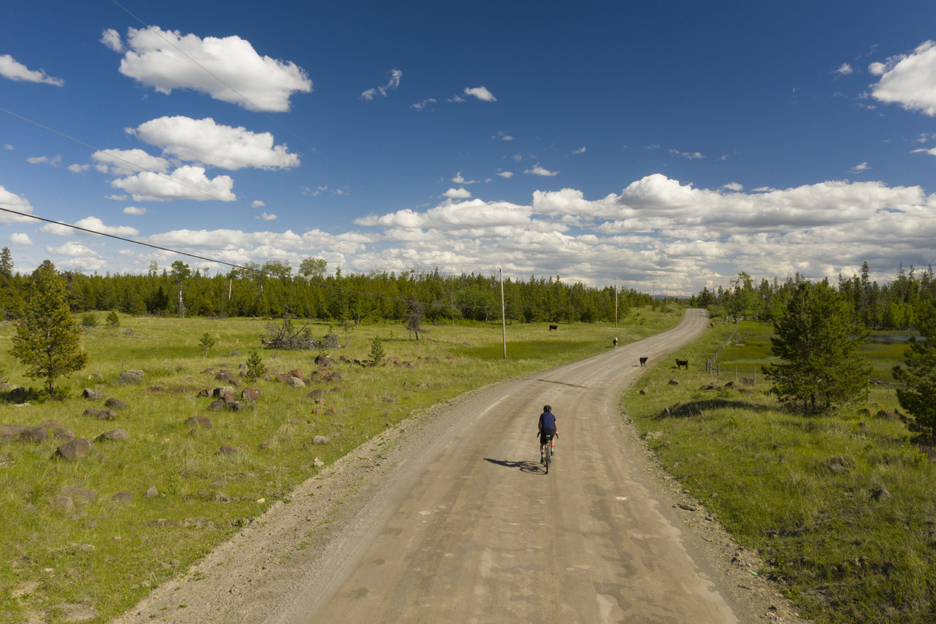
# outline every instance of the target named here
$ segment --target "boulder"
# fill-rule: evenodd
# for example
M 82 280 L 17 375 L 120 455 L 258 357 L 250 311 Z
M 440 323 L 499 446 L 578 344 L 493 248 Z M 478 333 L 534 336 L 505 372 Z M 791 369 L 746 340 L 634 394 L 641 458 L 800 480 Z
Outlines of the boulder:
M 112 410 L 119 410 L 128 407 L 128 404 L 118 399 L 114 398 L 109 398 L 105 403 L 106 407 Z
M 334 360 L 330 356 L 323 354 L 318 354 L 314 360 L 315 364 L 320 367 L 326 367 Z
M 0 443 L 4 443 L 9 441 L 16 437 L 17 434 L 26 427 L 19 425 L 0 425 Z
M 199 397 L 207 397 L 212 396 L 213 391 L 212 388 L 205 388 L 201 390 L 200 390 L 197 395 Z
M 104 410 L 99 410 L 97 417 L 98 420 L 113 420 L 117 418 L 117 414 L 115 411 L 108 409 Z
M 34 427 L 26 427 L 21 431 L 19 433 L 18 440 L 37 443 L 47 441 L 48 434 L 47 429 L 41 426 L 36 426 Z
M 142 383 L 145 378 L 145 372 L 141 370 L 129 370 L 122 373 L 118 376 L 117 381 L 122 384 L 135 384 Z
M 89 381 L 90 380 L 104 380 L 103 375 L 99 374 L 92 374 L 88 376 Z
M 891 494 L 886 488 L 881 487 L 872 491 L 870 497 L 872 500 L 879 501 L 887 500 L 891 498 Z
M 85 438 L 77 438 L 57 447 L 57 455 L 69 461 L 74 461 L 80 459 L 85 456 L 95 448 L 92 442 Z
M 225 407 L 225 401 L 222 399 L 217 399 L 211 403 L 208 407 L 209 410 L 215 411 L 219 411 Z
M 133 497 L 130 492 L 121 491 L 114 494 L 111 499 L 112 502 L 117 503 L 126 504 L 132 502 Z
M 313 445 L 326 445 L 330 443 L 330 437 L 326 436 L 317 435 L 313 437 L 312 442 Z
M 128 433 L 123 429 L 118 429 L 109 431 L 103 433 L 96 438 L 96 441 L 121 441 L 129 439 Z
M 680 383 L 681 382 L 677 379 L 671 379 L 668 383 L 668 385 L 679 385 Z
M 52 496 L 47 499 L 52 512 L 61 515 L 71 515 L 74 511 L 74 502 L 69 496 Z
M 315 389 L 309 393 L 305 398 L 315 401 L 316 403 L 320 403 L 324 401 L 323 397 L 325 393 L 320 389 Z
M 325 378 L 326 381 L 331 382 L 339 382 L 343 381 L 343 379 L 339 373 L 335 372 L 333 372 Z
M 648 394 L 649 391 L 648 388 L 644 387 L 639 392 L 639 394 L 644 395 Z
M 290 375 L 284 374 L 276 374 L 274 379 L 278 382 L 283 383 L 287 383 L 287 381 L 291 378 Z
M 86 388 L 82 394 L 83 398 L 90 400 L 102 400 L 105 398 L 105 394 L 102 392 L 88 388 Z
M 233 455 L 240 455 L 244 452 L 239 448 L 227 445 L 221 445 L 219 449 L 219 454 L 228 456 Z
M 61 488 L 60 495 L 69 497 L 75 502 L 83 504 L 93 504 L 97 499 L 97 494 L 94 492 L 79 486 L 68 486 Z
M 54 431 L 54 440 L 66 442 L 75 439 L 76 435 L 70 430 L 66 428 L 56 428 Z
M 297 377 L 291 376 L 285 381 L 290 387 L 295 388 L 302 388 L 306 387 L 306 383 L 301 379 Z
M 224 395 L 232 395 L 235 393 L 235 389 L 230 386 L 221 386 L 213 389 L 212 396 L 219 397 L 223 398 Z
M 287 374 L 292 377 L 297 378 L 308 384 L 309 380 L 302 372 L 301 369 L 297 368 L 288 372 Z
M 262 391 L 256 388 L 248 386 L 242 391 L 240 395 L 242 399 L 252 402 L 262 396 Z
M 153 498 L 159 496 L 158 490 L 155 486 L 151 486 L 145 493 L 146 498 Z
M 185 422 L 189 425 L 206 429 L 213 429 L 213 422 L 206 416 L 194 416 L 189 418 Z
M 226 402 L 226 406 L 233 411 L 240 411 L 246 408 L 246 403 L 239 401 L 234 400 L 229 402 Z
M 895 420 L 893 421 L 900 420 L 899 415 L 894 412 L 887 410 L 879 410 L 874 417 L 889 420 Z

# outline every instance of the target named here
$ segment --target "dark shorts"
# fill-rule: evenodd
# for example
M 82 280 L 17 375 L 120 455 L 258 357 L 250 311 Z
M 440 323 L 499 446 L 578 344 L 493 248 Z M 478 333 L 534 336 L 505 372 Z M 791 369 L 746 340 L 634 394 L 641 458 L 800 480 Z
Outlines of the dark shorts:
M 540 440 L 541 444 L 547 444 L 550 440 L 555 434 L 555 430 L 549 429 L 543 429 L 540 434 Z

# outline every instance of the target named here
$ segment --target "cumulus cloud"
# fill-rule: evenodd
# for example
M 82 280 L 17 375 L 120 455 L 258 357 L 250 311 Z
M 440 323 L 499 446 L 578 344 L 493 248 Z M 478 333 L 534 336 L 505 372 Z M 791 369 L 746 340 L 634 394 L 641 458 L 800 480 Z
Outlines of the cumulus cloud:
M 115 52 L 119 53 L 123 53 L 125 49 L 119 34 L 115 29 L 107 29 L 103 31 L 100 42 Z
M 174 89 L 190 89 L 208 94 L 211 98 L 239 105 L 248 110 L 282 112 L 290 110 L 290 96 L 296 92 L 310 93 L 313 86 L 305 71 L 294 63 L 259 55 L 250 43 L 237 36 L 201 38 L 193 34 L 183 35 L 178 31 L 165 31 L 156 26 L 146 29 L 129 28 L 126 43 L 128 50 L 121 61 L 119 72 L 167 95 Z
M 460 189 L 450 188 L 442 196 L 452 199 L 463 199 L 471 197 L 471 194 L 467 189 L 461 188 Z
M 27 234 L 23 233 L 13 233 L 9 238 L 9 243 L 16 245 L 32 245 L 33 243 Z
M 256 208 L 265 207 L 265 202 L 259 200 L 255 200 L 251 202 L 251 206 L 252 208 Z
M 45 156 L 37 157 L 33 157 L 27 158 L 27 162 L 34 164 L 48 164 L 52 166 L 58 166 L 62 159 L 61 154 L 51 158 Z
M 10 54 L 0 55 L 0 75 L 11 80 L 49 84 L 56 86 L 64 86 L 64 80 L 48 76 L 44 70 L 30 70 L 24 65 L 18 62 Z
M 98 163 L 95 167 L 99 172 L 115 175 L 130 175 L 142 171 L 167 172 L 171 164 L 167 159 L 153 156 L 140 149 L 125 150 L 111 149 L 104 151 L 98 151 L 92 154 L 92 160 Z M 127 196 L 115 196 L 114 199 L 125 198 Z
M 840 67 L 832 72 L 838 76 L 849 75 L 853 73 L 853 69 L 851 65 L 847 63 L 843 63 Z
M 896 103 L 908 110 L 919 111 L 930 116 L 936 116 L 936 41 L 926 41 L 909 54 L 890 57 L 885 63 L 872 63 L 869 67 L 869 73 L 882 77 L 872 88 L 871 95 L 879 101 L 887 103 Z
M 399 86 L 402 75 L 402 71 L 397 69 L 391 69 L 388 73 L 389 82 L 385 86 L 372 88 L 366 90 L 361 94 L 361 98 L 368 101 L 373 100 L 374 96 L 378 94 L 384 97 L 387 97 L 387 91 L 394 90 Z
M 181 199 L 235 201 L 236 195 L 232 192 L 233 180 L 229 176 L 220 175 L 212 179 L 205 177 L 205 168 L 194 166 L 184 166 L 174 170 L 169 176 L 147 171 L 125 178 L 118 179 L 111 182 L 112 188 L 118 188 L 130 193 L 134 201 L 170 201 Z
M 438 101 L 434 98 L 429 98 L 420 101 L 411 105 L 410 108 L 416 109 L 418 111 L 422 111 L 427 106 L 431 103 L 435 103 Z
M 475 180 L 467 180 L 462 176 L 460 170 L 457 175 L 450 180 L 455 183 L 464 185 L 467 184 L 472 184 L 479 182 Z
M 743 186 L 740 183 L 734 182 L 723 185 L 722 188 L 729 190 L 738 192 L 743 190 Z
M 273 214 L 269 214 L 265 212 L 262 213 L 262 214 L 257 217 L 259 218 L 266 221 L 270 221 L 275 220 L 277 219 L 277 215 Z
M 99 254 L 79 242 L 74 241 L 70 241 L 59 247 L 46 246 L 47 251 L 54 254 L 68 256 L 75 258 L 98 258 Z
M 513 177 L 513 173 L 509 171 L 503 171 L 495 174 L 496 175 L 505 178 L 505 179 Z
M 488 89 L 483 86 L 473 88 L 466 88 L 463 92 L 467 95 L 472 96 L 480 100 L 492 102 L 497 100 L 494 96 Z
M 79 164 L 75 163 L 75 164 L 70 165 L 66 168 L 71 172 L 76 173 L 80 173 L 88 170 L 92 166 L 89 164 Z
M 33 209 L 30 203 L 25 197 L 17 195 L 7 190 L 0 184 L 0 208 L 22 213 L 32 213 Z M 3 211 L 0 211 L 0 223 L 4 223 L 8 224 L 15 223 L 33 222 L 35 220 L 29 218 Z
M 524 170 L 524 173 L 547 177 L 555 176 L 560 172 L 556 171 L 550 171 L 542 167 L 537 163 L 532 168 Z
M 126 214 L 137 216 L 141 216 L 147 213 L 147 209 L 140 207 L 129 206 L 124 208 L 123 208 L 122 212 Z
M 125 226 L 108 226 L 104 224 L 102 220 L 96 217 L 91 216 L 80 220 L 74 223 L 75 226 L 89 230 L 93 233 L 107 234 L 125 237 L 136 236 L 140 233 L 137 229 Z M 79 233 L 79 231 L 67 226 L 60 224 L 47 224 L 38 229 L 41 232 L 63 236 L 71 236 Z
M 274 137 L 270 132 L 254 133 L 242 127 L 234 127 L 217 124 L 212 118 L 198 120 L 183 116 L 163 117 L 146 122 L 135 128 L 127 128 L 126 132 L 151 145 L 162 148 L 164 156 L 174 156 L 182 160 L 232 170 L 250 167 L 265 169 L 283 169 L 298 166 L 300 161 L 297 155 L 288 153 L 286 144 L 274 146 Z

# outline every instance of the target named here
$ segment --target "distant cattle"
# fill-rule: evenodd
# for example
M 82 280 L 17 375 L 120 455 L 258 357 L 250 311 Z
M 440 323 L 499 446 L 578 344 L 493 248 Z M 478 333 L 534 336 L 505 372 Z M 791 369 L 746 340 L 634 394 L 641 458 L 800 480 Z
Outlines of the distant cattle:
M 677 370 L 681 367 L 685 367 L 688 371 L 689 365 L 689 364 L 688 360 L 684 360 L 676 359 Z
M 618 338 L 614 336 L 613 341 L 613 346 L 616 348 L 618 346 L 619 342 Z
M 558 330 L 558 325 L 554 324 L 550 324 L 549 327 L 549 331 Z
M 639 357 L 640 366 L 644 367 L 646 364 L 649 358 L 647 357 L 641 357 L 640 359 Z

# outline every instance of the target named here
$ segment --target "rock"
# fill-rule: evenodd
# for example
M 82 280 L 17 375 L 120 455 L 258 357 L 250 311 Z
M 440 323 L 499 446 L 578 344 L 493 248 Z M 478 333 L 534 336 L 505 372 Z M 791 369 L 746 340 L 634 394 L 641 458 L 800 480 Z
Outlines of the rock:
M 77 438 L 57 447 L 57 455 L 69 461 L 74 461 L 80 459 L 85 456 L 95 448 L 92 442 L 85 438 Z
M 325 393 L 320 389 L 315 389 L 309 393 L 305 398 L 315 401 L 316 403 L 320 403 L 324 401 L 323 397 Z
M 884 487 L 880 487 L 872 491 L 870 498 L 873 500 L 878 501 L 887 500 L 891 498 L 890 492 Z
M 333 372 L 325 378 L 326 381 L 331 382 L 339 382 L 343 381 L 343 380 L 342 376 L 338 373 L 337 372 Z
M 221 445 L 219 449 L 219 454 L 224 455 L 240 455 L 244 453 L 241 449 L 227 445 Z
M 31 503 L 26 503 L 21 509 L 22 511 L 31 515 L 36 515 L 40 513 L 40 509 Z
M 97 494 L 85 488 L 77 486 L 67 486 L 60 489 L 60 496 L 66 496 L 77 502 L 84 504 L 93 504 L 97 499 Z
M 118 399 L 114 398 L 109 398 L 105 403 L 106 407 L 112 410 L 119 410 L 128 407 L 128 404 Z
M 225 407 L 225 401 L 222 399 L 217 399 L 211 403 L 208 407 L 209 410 L 215 411 L 219 411 Z
M 46 441 L 48 437 L 48 432 L 44 427 L 38 426 L 33 427 L 26 427 L 19 432 L 18 439 L 22 441 L 38 443 Z
M 56 428 L 54 431 L 54 439 L 66 442 L 75 439 L 76 435 L 70 430 L 66 428 Z
M 311 381 L 302 373 L 301 369 L 296 368 L 286 373 L 290 376 L 301 380 L 308 385 Z
M 132 502 L 133 497 L 130 492 L 121 491 L 114 494 L 111 499 L 112 502 L 126 504 Z
M 639 392 L 639 394 L 644 395 L 648 394 L 649 391 L 648 388 L 644 387 Z
M 365 398 L 374 398 L 374 395 L 371 393 L 365 393 Z
M 668 385 L 680 385 L 680 381 L 677 379 L 671 379 L 668 383 Z
M 228 503 L 232 500 L 230 496 L 221 492 L 216 492 L 214 495 L 215 502 Z
M 333 408 L 330 408 L 326 409 L 325 413 L 328 415 L 331 415 L 336 413 L 337 411 L 337 409 L 332 407 Z
M 104 379 L 103 375 L 99 374 L 92 374 L 88 376 L 89 381 L 90 380 L 102 380 Z
M 213 422 L 206 416 L 194 416 L 189 418 L 185 422 L 187 424 L 205 429 L 213 429 Z
M 723 385 L 723 387 L 726 389 L 731 389 L 735 388 L 735 383 L 732 381 L 730 381 Z
M 215 369 L 211 368 L 206 368 L 205 370 L 201 371 L 203 375 L 204 374 L 214 375 L 218 372 Z
M 100 410 L 93 408 L 87 408 L 83 413 L 84 416 L 92 416 L 97 417 L 101 410 Z
M 226 480 L 218 480 L 214 482 L 209 486 L 215 489 L 218 489 L 226 487 L 228 483 Z
M 317 435 L 312 438 L 312 444 L 317 445 L 325 445 L 330 443 L 330 437 L 326 436 Z
M 248 365 L 245 363 L 241 363 L 238 368 L 240 369 L 238 370 L 246 370 L 248 369 Z
M 273 359 L 277 359 L 282 357 L 280 353 L 273 353 L 270 357 Z
M 314 467 L 319 468 L 323 467 L 326 464 L 319 458 L 314 458 L 313 463 Z
M 286 382 L 290 387 L 297 388 L 302 388 L 306 387 L 306 383 L 301 379 L 297 377 L 289 376 Z
M 262 391 L 256 388 L 248 386 L 242 391 L 240 395 L 242 399 L 246 401 L 253 402 L 254 401 L 262 396 Z
M 875 416 L 877 418 L 895 421 L 901 418 L 894 412 L 887 410 L 879 410 Z
M 704 391 L 711 390 L 717 390 L 720 388 L 715 384 L 711 383 L 701 386 L 700 390 Z
M 221 386 L 213 389 L 212 396 L 218 397 L 222 397 L 222 399 L 224 395 L 232 395 L 235 393 L 235 389 L 230 386 Z
M 246 403 L 239 401 L 234 400 L 226 403 L 226 406 L 233 411 L 240 411 L 246 408 Z
M 151 392 L 163 392 L 166 390 L 162 387 L 157 385 L 154 385 L 147 388 L 147 390 Z
M 25 388 L 17 386 L 10 389 L 8 394 L 10 399 L 15 401 L 19 401 L 23 399 L 27 396 L 27 392 Z
M 122 384 L 135 384 L 142 383 L 145 378 L 145 372 L 141 370 L 129 370 L 122 373 L 118 376 L 117 381 Z
M 197 397 L 207 397 L 211 396 L 213 391 L 212 388 L 204 388 L 198 392 Z
M 113 420 L 117 418 L 117 414 L 115 411 L 107 409 L 108 410 L 100 410 L 97 416 L 97 420 Z
M 149 498 L 153 498 L 159 496 L 158 490 L 155 486 L 151 486 L 145 493 L 145 497 Z
M 88 388 L 83 391 L 82 395 L 85 399 L 92 400 L 102 400 L 105 398 L 105 394 L 102 392 Z
M 756 381 L 752 378 L 740 377 L 738 381 L 739 381 L 741 385 L 748 386 L 754 386 Z
M 128 433 L 123 429 L 118 429 L 109 431 L 103 433 L 96 438 L 96 441 L 121 441 L 129 439 Z
M 287 383 L 290 378 L 291 378 L 289 375 L 285 374 L 277 374 L 274 379 L 278 382 L 283 383 Z
M 52 512 L 61 515 L 71 515 L 74 511 L 74 503 L 71 497 L 65 496 L 52 496 L 47 499 Z

